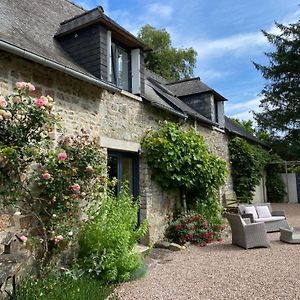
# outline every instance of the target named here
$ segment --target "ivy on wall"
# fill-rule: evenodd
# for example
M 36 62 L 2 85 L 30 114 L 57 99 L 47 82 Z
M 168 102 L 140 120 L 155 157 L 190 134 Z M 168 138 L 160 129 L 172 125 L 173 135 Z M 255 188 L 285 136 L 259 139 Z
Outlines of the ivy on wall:
M 159 182 L 164 189 L 168 190 L 174 188 L 179 187 L 183 195 L 189 194 L 197 195 L 197 199 L 210 199 L 216 196 L 216 191 L 220 185 L 224 184 L 227 176 L 227 169 L 225 161 L 210 152 L 209 151 L 203 137 L 198 134 L 195 130 L 191 128 L 185 131 L 181 129 L 179 124 L 168 122 L 164 122 L 163 126 L 156 130 L 152 130 L 148 131 L 142 142 L 142 148 L 147 152 L 147 159 L 153 173 L 153 179 Z M 188 202 L 196 201 L 196 197 L 193 199 L 188 199 Z
M 270 154 L 268 151 L 257 145 L 250 144 L 242 138 L 236 137 L 229 141 L 230 158 L 232 167 L 232 173 L 235 193 L 236 193 L 238 199 L 243 202 L 251 202 L 257 184 L 258 186 L 263 175 L 263 171 L 267 170 L 267 180 L 266 184 L 268 201 L 273 202 L 283 202 L 285 191 L 284 185 L 274 165 L 270 165 L 271 162 L 282 160 L 275 154 Z
M 231 139 L 229 143 L 230 158 L 232 167 L 232 173 L 234 186 L 234 190 L 238 198 L 243 202 L 251 202 L 256 187 L 260 182 L 263 175 L 263 171 L 268 162 L 269 158 L 268 152 L 259 146 L 252 145 L 243 139 L 238 137 L 234 137 L 236 138 Z

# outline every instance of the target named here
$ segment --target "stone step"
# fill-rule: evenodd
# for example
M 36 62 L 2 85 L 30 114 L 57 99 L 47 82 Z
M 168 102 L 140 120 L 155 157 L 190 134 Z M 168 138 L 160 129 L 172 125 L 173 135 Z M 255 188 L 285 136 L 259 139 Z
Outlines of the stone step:
M 145 255 L 150 248 L 147 246 L 140 244 L 139 244 L 136 246 L 138 250 L 141 254 L 141 255 Z

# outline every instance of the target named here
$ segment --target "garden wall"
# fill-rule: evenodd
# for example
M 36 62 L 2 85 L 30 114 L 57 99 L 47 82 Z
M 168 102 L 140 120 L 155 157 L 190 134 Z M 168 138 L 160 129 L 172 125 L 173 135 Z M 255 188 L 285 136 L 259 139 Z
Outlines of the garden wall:
M 109 148 L 127 151 L 138 151 L 140 141 L 148 128 L 158 128 L 158 121 L 166 119 L 176 121 L 173 116 L 150 106 L 145 105 L 140 98 L 127 93 L 112 93 L 59 72 L 13 55 L 0 51 L 0 91 L 5 95 L 12 93 L 15 82 L 20 81 L 32 82 L 37 87 L 35 92 L 36 96 L 43 94 L 53 96 L 55 103 L 55 112 L 62 117 L 62 129 L 57 130 L 69 134 L 75 134 L 83 128 L 92 136 L 97 138 L 101 146 Z M 147 218 L 151 226 L 147 240 L 156 240 L 162 237 L 167 221 L 168 215 L 172 210 L 174 203 L 179 201 L 179 192 L 165 193 L 157 183 L 151 180 L 151 174 L 146 162 L 143 152 L 140 156 L 140 180 L 141 220 Z M 184 124 L 194 126 L 205 138 L 211 151 L 225 160 L 229 164 L 228 139 L 224 132 L 218 129 L 214 130 L 204 127 L 196 122 L 192 124 Z M 220 192 L 221 196 L 225 194 L 233 195 L 231 175 L 226 184 Z

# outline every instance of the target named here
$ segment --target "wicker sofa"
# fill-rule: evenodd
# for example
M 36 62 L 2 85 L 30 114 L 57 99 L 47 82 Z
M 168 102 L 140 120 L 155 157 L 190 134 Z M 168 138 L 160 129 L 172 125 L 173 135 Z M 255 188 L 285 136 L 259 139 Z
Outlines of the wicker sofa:
M 280 231 L 280 228 L 289 228 L 289 226 L 286 219 L 284 211 L 272 211 L 272 207 L 271 207 L 270 203 L 262 203 L 258 204 L 239 204 L 238 207 L 239 212 L 242 218 L 249 218 L 251 221 L 251 223 L 264 223 L 266 228 L 267 232 L 273 232 Z M 258 212 L 259 211 L 264 210 L 266 209 L 262 207 L 267 207 L 270 213 L 270 216 L 265 217 L 261 217 Z
M 246 249 L 260 247 L 271 247 L 267 235 L 265 225 L 264 223 L 260 223 L 246 224 L 243 220 L 239 214 L 226 213 L 225 216 L 228 220 L 229 224 L 231 228 L 232 238 L 232 244 L 237 245 Z

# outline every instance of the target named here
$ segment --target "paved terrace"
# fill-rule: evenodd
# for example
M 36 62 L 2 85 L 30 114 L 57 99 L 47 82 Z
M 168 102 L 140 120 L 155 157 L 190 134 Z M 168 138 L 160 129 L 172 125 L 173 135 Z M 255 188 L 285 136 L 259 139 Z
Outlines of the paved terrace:
M 171 252 L 161 249 L 154 249 L 150 259 L 149 274 L 143 279 L 123 284 L 118 290 L 119 298 L 129 300 L 134 299 L 151 300 L 158 299 L 162 300 L 189 299 L 197 299 L 201 300 L 212 299 L 273 299 L 300 299 L 300 244 L 295 245 L 287 244 L 279 241 L 279 233 L 268 233 L 272 248 L 259 248 L 247 250 L 231 245 L 231 237 L 225 237 L 223 243 L 216 242 L 205 247 L 190 246 L 185 250 L 178 252 Z M 285 210 L 289 224 L 295 228 L 300 234 L 300 204 L 272 204 L 273 210 Z

